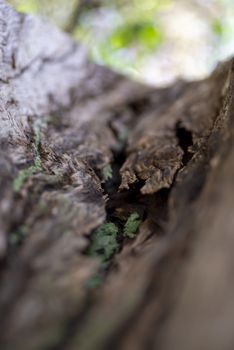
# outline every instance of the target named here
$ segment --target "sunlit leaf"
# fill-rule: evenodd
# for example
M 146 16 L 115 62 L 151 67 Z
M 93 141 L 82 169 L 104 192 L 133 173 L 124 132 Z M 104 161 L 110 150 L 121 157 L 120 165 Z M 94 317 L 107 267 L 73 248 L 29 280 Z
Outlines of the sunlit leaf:
M 136 45 L 140 45 L 147 49 L 153 49 L 157 47 L 162 41 L 163 36 L 161 30 L 153 25 L 153 23 L 144 22 L 142 23 L 133 23 L 127 24 L 122 27 L 116 29 L 110 37 L 109 40 L 111 46 L 115 49 L 119 49 Z
M 222 37 L 224 33 L 225 29 L 223 24 L 220 20 L 216 19 L 218 20 L 213 21 L 212 25 L 212 29 L 215 35 L 220 36 L 218 37 Z
M 21 0 L 17 6 L 17 10 L 21 12 L 28 13 L 37 14 L 38 12 L 38 4 L 36 0 L 23 0 L 22 2 Z

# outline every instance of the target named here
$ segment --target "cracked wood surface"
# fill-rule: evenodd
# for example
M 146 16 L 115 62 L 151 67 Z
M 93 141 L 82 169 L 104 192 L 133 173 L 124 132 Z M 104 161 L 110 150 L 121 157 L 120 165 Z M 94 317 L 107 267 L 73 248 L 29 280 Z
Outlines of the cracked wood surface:
M 231 62 L 221 64 L 207 80 L 190 83 L 181 81 L 168 88 L 157 89 L 134 82 L 118 74 L 89 62 L 84 48 L 40 19 L 18 14 L 4 2 L 0 0 L 0 278 L 0 345 L 5 350 L 28 350 L 63 349 L 67 350 L 128 349 L 231 349 L 233 345 L 233 333 L 232 326 L 234 318 L 232 295 L 233 244 L 232 229 L 233 149 L 233 70 Z M 87 289 L 87 282 L 99 269 L 99 261 L 84 254 L 93 230 L 106 221 L 114 222 L 120 229 L 130 214 L 137 211 L 142 219 L 138 235 L 131 241 L 120 237 L 120 248 L 113 258 L 102 285 L 93 290 Z M 105 183 L 105 168 L 111 165 L 114 177 Z

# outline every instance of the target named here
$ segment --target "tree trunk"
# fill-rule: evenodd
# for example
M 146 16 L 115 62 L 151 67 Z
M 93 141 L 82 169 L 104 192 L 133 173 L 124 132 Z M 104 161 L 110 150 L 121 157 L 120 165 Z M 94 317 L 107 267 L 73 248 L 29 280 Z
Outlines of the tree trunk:
M 89 350 L 96 349 L 141 350 L 145 349 L 176 350 L 198 349 L 215 350 L 233 349 L 234 339 L 234 287 L 233 270 L 234 266 L 233 203 L 234 172 L 233 157 L 234 69 L 231 61 L 222 63 L 207 80 L 189 83 L 180 80 L 168 88 L 158 89 L 143 85 L 89 62 L 84 49 L 43 21 L 17 13 L 0 0 L 0 265 L 0 298 L 1 350 Z M 98 249 L 94 247 L 95 239 L 106 230 L 109 243 Z

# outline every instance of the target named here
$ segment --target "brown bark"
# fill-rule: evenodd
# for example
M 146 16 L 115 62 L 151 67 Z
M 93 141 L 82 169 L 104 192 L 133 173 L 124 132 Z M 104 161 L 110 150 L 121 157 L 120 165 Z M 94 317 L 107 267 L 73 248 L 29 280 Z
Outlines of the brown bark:
M 4 1 L 0 0 L 0 242 L 1 267 L 0 302 L 1 348 L 5 350 L 27 350 L 62 349 L 68 350 L 115 349 L 214 349 L 233 349 L 233 335 L 234 307 L 233 296 L 233 202 L 232 197 L 234 169 L 233 164 L 233 123 L 234 73 L 232 62 L 225 62 L 206 80 L 190 83 L 181 81 L 168 88 L 156 89 L 132 81 L 103 67 L 90 63 L 83 48 L 47 24 L 35 18 L 15 13 Z M 92 231 L 105 222 L 113 222 L 119 229 L 119 250 L 112 258 L 99 286 L 95 289 L 87 288 L 87 283 L 99 270 L 100 260 L 86 255 Z M 131 240 L 124 237 L 124 224 L 132 212 L 138 212 L 142 221 L 137 236 Z M 112 179 L 107 181 L 106 170 L 111 164 L 113 171 Z

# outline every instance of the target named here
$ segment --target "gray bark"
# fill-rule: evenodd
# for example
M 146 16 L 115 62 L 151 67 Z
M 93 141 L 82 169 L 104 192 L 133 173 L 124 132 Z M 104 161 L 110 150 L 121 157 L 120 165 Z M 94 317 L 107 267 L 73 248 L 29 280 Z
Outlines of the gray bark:
M 209 78 L 198 82 L 177 82 L 168 88 L 157 89 L 132 81 L 121 75 L 90 62 L 83 47 L 41 20 L 17 13 L 2 0 L 0 0 L 0 279 L 0 300 L 1 348 L 5 350 L 29 350 L 62 349 L 69 350 L 128 349 L 204 349 L 220 350 L 233 348 L 234 303 L 233 298 L 233 188 L 234 184 L 233 149 L 234 74 L 232 61 L 222 63 Z M 87 283 L 100 270 L 100 259 L 88 256 L 87 252 L 94 230 L 106 222 L 113 222 L 118 228 L 118 251 L 113 255 L 98 287 L 93 289 L 87 288 Z M 124 225 L 130 214 L 138 211 L 141 221 L 138 234 L 134 239 L 124 238 Z M 110 174 L 110 165 L 113 169 L 112 180 Z

